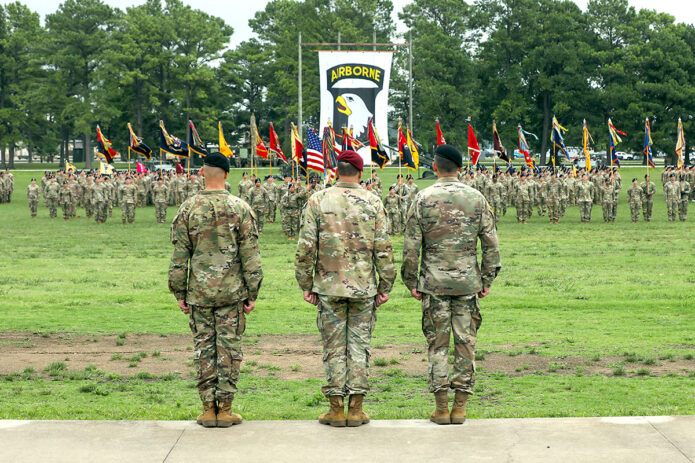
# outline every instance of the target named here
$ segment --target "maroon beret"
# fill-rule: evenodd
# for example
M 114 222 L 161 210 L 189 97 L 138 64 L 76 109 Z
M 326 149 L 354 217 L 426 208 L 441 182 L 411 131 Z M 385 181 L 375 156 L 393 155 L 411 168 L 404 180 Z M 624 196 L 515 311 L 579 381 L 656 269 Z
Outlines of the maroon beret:
M 363 171 L 364 163 L 361 155 L 354 151 L 350 150 L 345 150 L 338 156 L 337 161 L 340 162 L 345 162 L 349 163 L 355 167 L 359 172 Z

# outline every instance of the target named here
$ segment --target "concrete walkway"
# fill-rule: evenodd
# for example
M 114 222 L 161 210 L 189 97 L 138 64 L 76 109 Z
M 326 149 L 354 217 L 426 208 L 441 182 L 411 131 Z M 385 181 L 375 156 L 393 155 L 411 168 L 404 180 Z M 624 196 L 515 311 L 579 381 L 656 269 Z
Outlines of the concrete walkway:
M 192 422 L 170 421 L 0 421 L 0 462 L 215 462 L 328 462 L 349 461 L 372 462 L 436 462 L 440 461 L 533 462 L 659 462 L 695 462 L 695 416 L 659 417 L 506 419 L 470 420 L 462 426 L 439 426 L 420 420 L 376 421 L 359 428 L 333 428 L 310 421 L 252 421 L 226 429 L 205 429 Z

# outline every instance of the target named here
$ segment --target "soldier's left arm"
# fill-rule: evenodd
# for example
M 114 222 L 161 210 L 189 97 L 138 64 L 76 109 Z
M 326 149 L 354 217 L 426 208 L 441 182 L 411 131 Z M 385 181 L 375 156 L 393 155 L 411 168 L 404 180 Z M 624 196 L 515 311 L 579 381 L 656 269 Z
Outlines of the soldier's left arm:
M 373 253 L 373 259 L 376 270 L 379 276 L 379 281 L 377 290 L 378 294 L 389 294 L 395 281 L 396 273 L 394 262 L 392 243 L 387 231 L 387 224 L 385 211 L 380 201 L 376 201 L 377 213 L 375 223 L 375 229 Z
M 186 299 L 188 278 L 188 264 L 193 252 L 193 246 L 188 231 L 188 212 L 187 205 L 183 205 L 172 222 L 171 235 L 171 241 L 174 247 L 168 274 L 168 283 L 169 289 L 179 301 Z
M 248 300 L 253 301 L 257 299 L 263 278 L 260 252 L 258 242 L 258 235 L 254 217 L 249 206 L 245 206 L 241 216 L 238 236 L 239 248 L 239 256 L 241 261 L 242 273 L 248 292 Z
M 404 237 L 403 253 L 401 271 L 401 278 L 406 287 L 411 291 L 417 289 L 418 279 L 418 270 L 423 237 L 421 227 L 419 221 L 419 206 L 417 196 L 407 215 Z
M 491 208 L 485 199 L 483 199 L 483 208 L 480 219 L 480 225 L 478 234 L 481 244 L 482 257 L 481 262 L 481 276 L 483 288 L 489 288 L 499 272 L 501 267 L 498 239 L 494 217 Z

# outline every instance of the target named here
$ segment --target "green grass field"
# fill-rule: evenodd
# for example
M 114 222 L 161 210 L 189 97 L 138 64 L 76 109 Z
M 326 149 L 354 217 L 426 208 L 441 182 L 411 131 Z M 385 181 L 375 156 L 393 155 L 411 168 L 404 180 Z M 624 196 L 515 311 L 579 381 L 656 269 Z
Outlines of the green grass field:
M 475 417 L 695 414 L 691 391 L 695 388 L 695 276 L 692 265 L 695 230 L 692 222 L 668 223 L 659 184 L 652 223 L 632 223 L 623 190 L 616 223 L 603 224 L 600 207 L 594 207 L 592 224 L 580 224 L 578 208 L 571 207 L 559 225 L 551 227 L 547 218 L 535 216 L 525 225 L 517 224 L 513 207 L 500 221 L 499 234 L 503 268 L 488 297 L 480 303 L 484 321 L 477 340 L 481 358 L 507 359 L 482 366 L 469 416 Z M 153 207 L 137 209 L 134 226 L 121 226 L 119 208 L 104 226 L 82 217 L 68 222 L 51 218 L 41 202 L 38 218 L 31 220 L 24 196 L 29 179 L 42 173 L 17 171 L 13 203 L 0 205 L 0 338 L 0 352 L 18 344 L 10 335 L 25 333 L 27 349 L 31 351 L 32 337 L 44 336 L 57 341 L 64 336 L 126 334 L 177 335 L 188 333 L 188 324 L 166 287 L 170 254 L 169 225 L 156 225 Z M 0 354 L 0 418 L 111 419 L 191 419 L 199 406 L 189 364 L 181 374 L 115 374 L 102 365 L 76 370 L 67 361 L 58 373 L 35 368 L 12 364 L 11 372 Z M 372 368 L 373 392 L 366 407 L 377 418 L 422 418 L 432 405 L 426 387 L 425 345 L 420 326 L 420 307 L 398 279 L 390 301 L 380 309 L 373 342 L 376 358 L 380 347 L 388 346 L 415 353 Z M 293 334 L 318 338 L 314 307 L 304 303 L 293 276 L 294 245 L 282 235 L 279 221 L 266 225 L 260 245 L 265 277 L 256 309 L 248 318 L 247 334 L 252 341 Z M 326 402 L 320 397 L 321 374 L 297 379 L 282 379 L 289 369 L 266 372 L 245 366 L 237 403 L 248 419 L 315 418 Z M 624 168 L 623 184 L 644 174 L 643 168 Z M 394 182 L 398 169 L 387 169 L 380 174 L 384 185 Z M 401 265 L 402 237 L 394 238 L 396 264 Z M 320 367 L 320 354 L 305 360 L 315 367 Z M 235 188 L 242 172 L 233 170 L 231 181 Z M 404 367 L 407 361 L 420 361 L 421 367 Z M 538 370 L 531 361 L 549 364 Z M 421 189 L 432 182 L 417 181 Z M 176 209 L 168 209 L 169 223 Z

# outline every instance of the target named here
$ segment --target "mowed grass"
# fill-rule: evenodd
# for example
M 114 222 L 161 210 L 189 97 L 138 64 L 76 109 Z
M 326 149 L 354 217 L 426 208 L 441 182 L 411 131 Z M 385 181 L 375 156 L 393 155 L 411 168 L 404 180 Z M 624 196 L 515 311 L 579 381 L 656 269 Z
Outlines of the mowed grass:
M 580 224 L 578 207 L 570 207 L 558 226 L 550 226 L 547 217 L 533 217 L 526 226 L 516 223 L 514 207 L 500 220 L 499 234 L 503 268 L 488 297 L 481 302 L 483 320 L 477 348 L 490 351 L 511 351 L 533 347 L 538 354 L 559 357 L 620 356 L 629 351 L 646 357 L 681 356 L 695 352 L 695 274 L 692 263 L 695 240 L 693 222 L 668 223 L 658 174 L 653 222 L 632 224 L 625 193 L 632 177 L 643 177 L 645 169 L 627 168 L 622 170 L 623 186 L 616 223 L 604 224 L 600 207 L 594 207 L 592 224 Z M 15 171 L 16 185 L 13 203 L 0 205 L 0 331 L 59 332 L 97 334 L 124 333 L 188 333 L 188 324 L 167 288 L 167 272 L 171 249 L 168 225 L 157 225 L 152 207 L 137 209 L 134 226 L 121 226 L 119 208 L 104 226 L 83 218 L 70 221 L 49 218 L 42 201 L 37 219 L 31 219 L 24 196 L 29 179 L 42 173 Z M 470 412 L 474 417 L 695 413 L 695 406 L 682 393 L 695 387 L 695 380 L 688 372 L 674 377 L 531 375 L 511 379 L 483 371 L 477 386 L 479 393 Z M 197 395 L 190 379 L 170 380 L 96 377 L 82 393 L 83 379 L 48 379 L 15 377 L 0 390 L 0 418 L 183 418 L 190 418 L 197 407 Z M 283 236 L 278 218 L 276 224 L 266 224 L 261 241 L 264 280 L 256 310 L 248 317 L 247 334 L 317 334 L 314 307 L 304 303 L 294 278 L 295 245 Z M 242 374 L 240 401 L 250 419 L 315 418 L 318 405 L 308 405 L 320 387 L 321 380 L 285 381 Z M 423 377 L 378 376 L 370 404 L 382 418 L 422 417 L 431 405 L 424 378 L 427 363 L 423 363 Z M 389 302 L 379 309 L 373 343 L 422 343 L 420 308 L 398 278 Z M 385 192 L 395 180 L 397 168 L 380 172 Z M 402 237 L 393 240 L 397 268 L 402 259 Z M 35 400 L 55 403 L 41 412 L 33 411 Z M 230 181 L 235 192 L 242 171 L 232 171 Z M 147 406 L 150 394 L 161 398 L 161 403 Z M 79 403 L 101 404 L 94 413 Z M 274 400 L 264 400 L 280 387 L 283 392 Z M 168 208 L 169 224 L 176 208 Z M 417 181 L 421 189 L 433 182 Z

